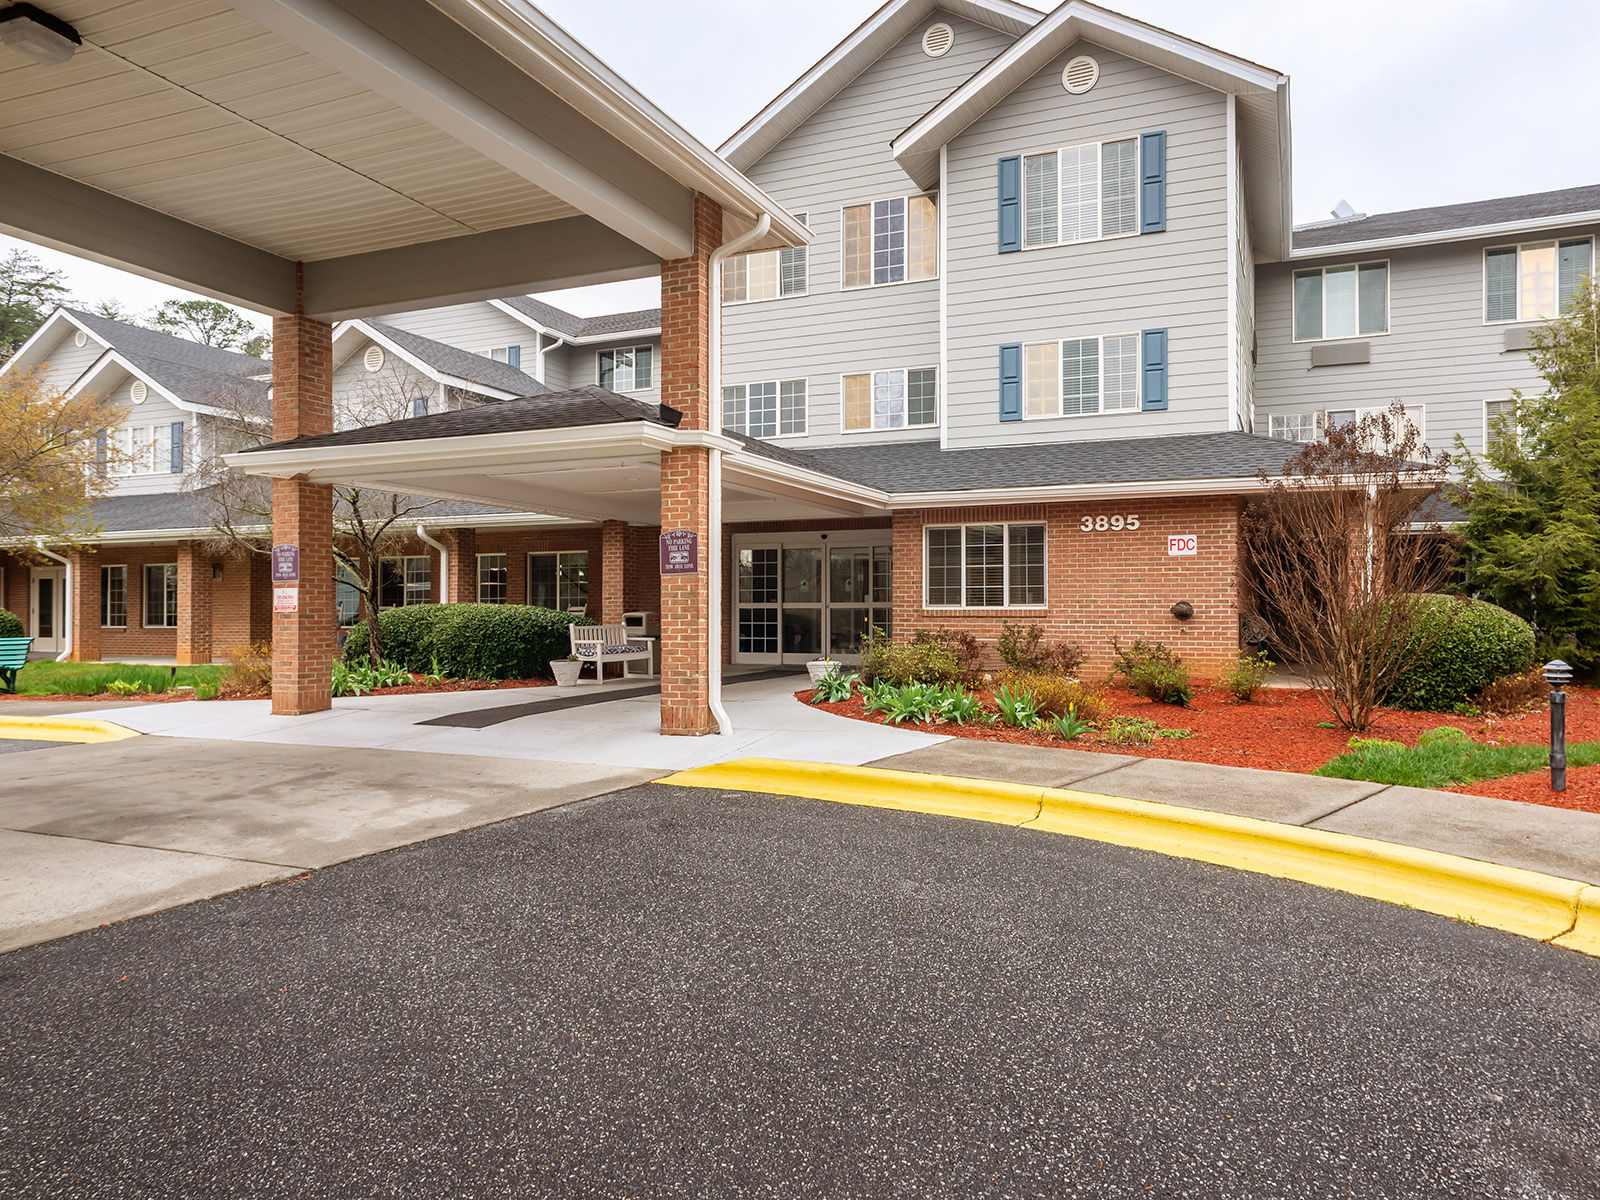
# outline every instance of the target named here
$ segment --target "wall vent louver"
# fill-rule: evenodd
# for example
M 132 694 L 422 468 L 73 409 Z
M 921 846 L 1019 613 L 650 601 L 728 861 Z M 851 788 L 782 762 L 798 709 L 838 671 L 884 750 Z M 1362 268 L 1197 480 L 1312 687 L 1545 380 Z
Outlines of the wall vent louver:
M 1062 77 L 1063 85 L 1070 94 L 1082 94 L 1091 89 L 1098 80 L 1099 68 L 1096 60 L 1088 56 L 1076 56 L 1066 65 Z
M 922 38 L 922 48 L 929 57 L 936 58 L 941 57 L 951 49 L 954 39 L 954 31 L 948 23 L 938 22 L 928 27 Z
M 141 404 L 146 400 L 148 393 L 148 388 L 144 381 L 140 380 L 135 380 L 132 384 L 130 390 L 130 398 L 134 404 Z
M 366 350 L 363 361 L 366 370 L 373 372 L 379 371 L 384 365 L 385 357 L 383 349 L 376 345 L 372 345 Z

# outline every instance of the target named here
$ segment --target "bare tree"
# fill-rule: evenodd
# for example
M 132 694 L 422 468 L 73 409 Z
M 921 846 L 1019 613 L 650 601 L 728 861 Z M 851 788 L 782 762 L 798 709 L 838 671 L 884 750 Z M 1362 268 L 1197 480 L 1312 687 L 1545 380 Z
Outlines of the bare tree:
M 224 455 L 272 441 L 260 386 L 241 379 L 237 387 L 208 396 L 204 402 L 224 413 L 215 434 L 196 456 L 198 464 L 185 481 L 213 530 L 218 549 L 267 553 L 271 529 L 271 480 L 247 475 L 226 465 Z M 383 651 L 378 622 L 373 618 L 380 608 L 381 560 L 400 553 L 417 522 L 437 500 L 336 484 L 332 492 L 335 571 L 360 594 L 360 616 L 366 622 L 369 657 L 374 666 L 382 663 Z M 381 424 L 410 417 L 415 396 L 431 394 L 435 384 L 410 370 L 365 380 L 356 394 L 341 398 L 337 422 L 341 429 Z
M 1440 590 L 1451 577 L 1455 551 L 1442 527 L 1418 521 L 1418 510 L 1445 480 L 1450 456 L 1431 453 L 1398 403 L 1386 413 L 1368 415 L 1352 425 L 1328 429 L 1323 440 L 1305 445 L 1285 463 L 1281 477 L 1260 476 L 1268 491 L 1246 508 L 1241 524 L 1241 595 L 1252 594 L 1276 628 L 1278 643 L 1305 668 L 1314 694 L 1340 724 L 1357 732 L 1367 727 L 1385 691 L 1420 658 L 1448 622 L 1422 627 L 1416 619 L 1420 595 Z

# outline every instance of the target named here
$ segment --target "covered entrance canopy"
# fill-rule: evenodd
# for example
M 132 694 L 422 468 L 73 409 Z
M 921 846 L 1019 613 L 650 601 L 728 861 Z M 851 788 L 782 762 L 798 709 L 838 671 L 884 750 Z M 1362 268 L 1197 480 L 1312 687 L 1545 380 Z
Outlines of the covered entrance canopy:
M 806 243 L 805 228 L 523 0 L 435 0 L 397 5 L 381 0 L 47 0 L 41 13 L 6 10 L 29 34 L 0 49 L 0 231 L 274 315 L 273 434 L 283 440 L 332 432 L 330 323 L 340 318 L 662 273 L 662 393 L 682 412 L 685 431 L 705 427 L 711 255 L 720 244 L 750 232 L 749 249 Z M 327 707 L 332 635 L 331 499 L 326 485 L 298 474 L 274 484 L 274 541 L 300 546 L 299 607 L 274 616 L 275 711 L 293 714 Z M 672 726 L 699 733 L 710 723 L 703 687 L 676 688 L 672 675 L 706 675 L 705 631 L 676 623 L 664 609 L 665 710 Z M 704 482 L 715 447 L 683 444 L 668 452 L 665 469 Z M 692 527 L 705 521 L 705 488 L 689 487 L 671 523 Z M 683 610 L 704 622 L 704 600 Z

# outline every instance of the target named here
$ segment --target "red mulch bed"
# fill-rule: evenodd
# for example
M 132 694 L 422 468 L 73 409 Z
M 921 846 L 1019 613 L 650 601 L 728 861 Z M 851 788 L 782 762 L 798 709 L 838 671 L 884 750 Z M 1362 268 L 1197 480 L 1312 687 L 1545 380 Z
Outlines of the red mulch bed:
M 362 696 L 379 696 L 546 687 L 554 685 L 554 681 L 545 679 L 495 681 L 479 680 L 450 680 L 434 685 L 419 683 L 374 689 Z M 107 693 L 92 695 L 57 694 L 53 695 L 3 695 L 4 700 L 141 703 L 167 703 L 192 701 L 196 699 L 193 690 L 174 690 L 169 692 L 126 695 Z M 271 691 L 224 684 L 216 699 L 221 701 L 268 699 Z
M 1251 703 L 1241 703 L 1223 691 L 1199 687 L 1190 708 L 1159 704 L 1117 687 L 1106 692 L 1116 713 L 1147 717 L 1163 728 L 1193 730 L 1193 738 L 1159 739 L 1147 745 L 1128 744 L 1090 735 L 1068 742 L 1046 732 L 1027 732 L 1006 726 L 960 726 L 943 722 L 901 725 L 920 732 L 1006 742 L 1094 750 L 1136 756 L 1308 773 L 1347 750 L 1351 734 L 1344 729 L 1319 727 L 1331 721 L 1328 714 L 1306 689 L 1264 688 Z M 1471 717 L 1384 709 L 1364 736 L 1414 744 L 1424 732 L 1443 725 L 1455 726 L 1485 744 L 1548 744 L 1549 716 L 1544 706 L 1515 717 Z M 1538 773 L 1464 786 L 1453 790 L 1600 812 L 1600 766 L 1570 770 L 1567 793 L 1550 793 L 1547 774 Z M 1566 730 L 1569 742 L 1600 740 L 1600 688 L 1570 689 Z M 865 713 L 860 698 L 816 706 L 849 718 L 882 723 L 878 715 Z M 810 690 L 796 692 L 797 699 L 809 702 Z

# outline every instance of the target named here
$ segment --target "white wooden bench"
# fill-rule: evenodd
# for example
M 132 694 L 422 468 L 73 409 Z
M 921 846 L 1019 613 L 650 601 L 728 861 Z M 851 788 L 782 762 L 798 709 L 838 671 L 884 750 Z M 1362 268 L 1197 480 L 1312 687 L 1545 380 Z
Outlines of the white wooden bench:
M 621 664 L 623 677 L 652 677 L 653 643 L 655 639 L 633 635 L 624 624 L 602 624 L 598 625 L 573 625 L 569 627 L 572 652 L 582 665 L 594 665 L 597 684 L 604 684 L 605 663 Z M 630 670 L 628 664 L 643 661 L 643 671 Z

